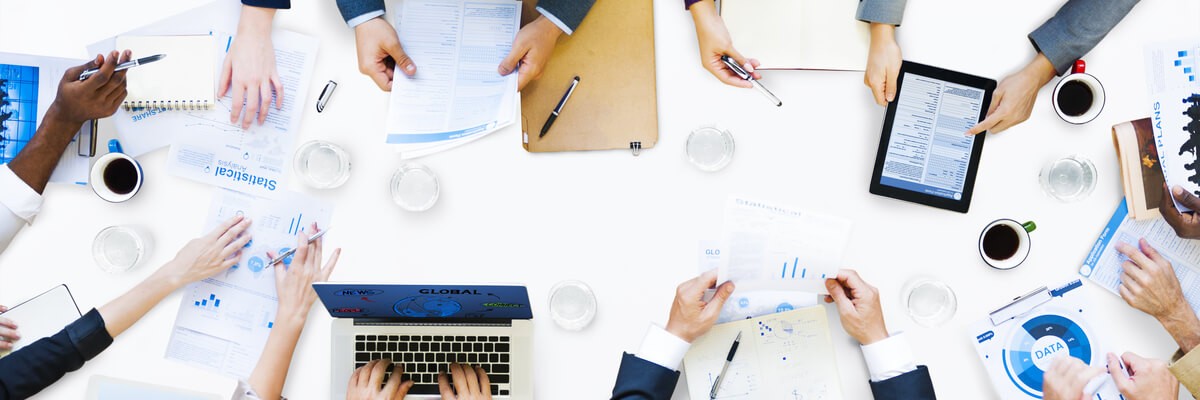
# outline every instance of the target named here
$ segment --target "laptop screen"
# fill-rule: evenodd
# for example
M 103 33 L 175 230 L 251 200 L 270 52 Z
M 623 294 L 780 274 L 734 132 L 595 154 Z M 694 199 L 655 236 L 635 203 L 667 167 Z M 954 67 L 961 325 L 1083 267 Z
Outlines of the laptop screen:
M 531 319 L 532 315 L 526 288 L 521 286 L 443 285 L 360 284 L 344 283 L 315 283 L 314 288 L 326 309 L 333 318 L 448 318 Z

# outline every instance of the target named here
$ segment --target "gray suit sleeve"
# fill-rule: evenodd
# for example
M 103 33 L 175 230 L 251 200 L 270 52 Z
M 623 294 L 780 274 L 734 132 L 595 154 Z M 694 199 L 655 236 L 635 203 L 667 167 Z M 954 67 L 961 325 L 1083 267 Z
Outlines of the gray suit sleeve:
M 1082 57 L 1099 43 L 1124 17 L 1138 2 L 1138 0 L 1068 0 L 1052 18 L 1028 35 L 1029 39 L 1037 50 L 1048 58 L 1059 75 L 1068 71 L 1076 60 Z
M 907 0 L 860 0 L 856 16 L 858 20 L 870 23 L 883 23 L 900 26 Z
M 579 26 L 590 10 L 596 0 L 541 0 L 537 2 L 537 7 L 552 15 L 568 27 L 573 31 Z
M 348 23 L 352 20 L 360 16 L 377 11 L 381 12 L 385 10 L 384 0 L 336 0 L 337 6 L 344 20 Z

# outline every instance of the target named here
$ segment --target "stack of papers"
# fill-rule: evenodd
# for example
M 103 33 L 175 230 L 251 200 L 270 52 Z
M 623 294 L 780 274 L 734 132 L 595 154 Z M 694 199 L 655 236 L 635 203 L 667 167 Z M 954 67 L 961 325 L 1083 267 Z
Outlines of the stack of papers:
M 83 64 L 86 60 L 79 60 L 8 53 L 0 53 L 0 164 L 7 164 L 32 140 L 40 123 L 56 96 L 58 84 L 68 68 Z M 80 134 L 76 134 L 64 152 L 51 177 L 49 182 L 87 185 L 89 178 L 89 158 L 85 150 L 83 157 L 79 155 Z M 91 134 L 91 123 L 85 123 L 81 130 L 86 150 Z
M 1146 48 L 1147 83 L 1151 105 L 1150 114 L 1160 162 L 1166 182 L 1173 186 L 1178 185 L 1200 197 L 1200 163 L 1196 163 L 1200 155 L 1200 80 L 1197 80 L 1200 49 L 1200 39 L 1166 42 L 1153 45 Z M 1182 211 L 1190 211 L 1176 201 L 1176 206 Z

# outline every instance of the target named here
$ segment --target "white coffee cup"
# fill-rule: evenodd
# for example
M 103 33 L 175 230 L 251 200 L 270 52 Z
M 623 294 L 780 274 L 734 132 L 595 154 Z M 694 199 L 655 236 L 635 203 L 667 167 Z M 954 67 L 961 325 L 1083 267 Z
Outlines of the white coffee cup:
M 89 183 L 95 193 L 104 200 L 115 203 L 127 201 L 139 192 L 144 180 L 143 170 L 139 163 L 132 157 L 122 152 L 121 147 L 117 139 L 113 139 L 108 142 L 109 153 L 99 157 L 91 168 Z
M 1097 78 L 1085 72 L 1086 65 L 1083 60 L 1077 60 L 1071 73 L 1059 80 L 1052 93 L 1051 102 L 1055 111 L 1064 121 L 1074 124 L 1083 124 L 1094 120 L 1103 110 L 1105 102 L 1105 94 L 1103 86 Z M 1068 96 L 1084 94 L 1078 90 L 1063 90 L 1068 84 L 1076 88 L 1086 88 L 1091 95 L 1091 101 L 1088 105 L 1085 98 L 1077 98 L 1059 97 L 1064 95 Z M 1081 108 L 1085 103 L 1087 108 Z
M 1023 224 L 1011 219 L 999 219 L 988 224 L 981 232 L 978 243 L 978 251 L 985 263 L 994 268 L 1005 270 L 1015 268 L 1025 261 L 1029 254 L 1031 245 L 1029 233 L 1036 229 L 1036 224 L 1030 221 Z

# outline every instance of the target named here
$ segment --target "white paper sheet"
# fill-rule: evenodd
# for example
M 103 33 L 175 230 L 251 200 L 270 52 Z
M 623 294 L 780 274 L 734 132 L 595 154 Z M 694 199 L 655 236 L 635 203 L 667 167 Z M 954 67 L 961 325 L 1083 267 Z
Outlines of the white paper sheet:
M 277 202 L 217 188 L 204 232 L 240 213 L 253 219 L 250 231 L 252 239 L 243 251 L 238 264 L 225 272 L 186 287 L 165 357 L 242 379 L 249 376 L 261 353 L 274 322 L 278 301 L 275 290 L 274 269 L 268 266 L 267 251 L 279 253 L 295 246 L 297 234 L 315 221 L 323 229 L 329 226 L 333 207 L 292 192 Z M 283 262 L 291 263 L 290 257 Z
M 816 305 L 820 302 L 817 293 L 788 290 L 759 290 L 738 288 L 722 308 L 717 322 L 722 323 L 744 319 L 748 319 Z M 699 245 L 698 260 L 698 273 L 703 273 L 710 270 L 719 268 L 722 253 L 720 241 L 714 240 L 702 240 Z M 711 300 L 715 293 L 715 289 L 708 289 L 704 295 L 705 301 Z
M 50 106 L 56 98 L 58 85 L 68 68 L 86 63 L 86 60 L 80 60 L 9 53 L 0 53 L 0 81 L 5 81 L 0 90 L 4 95 L 0 102 L 0 116 L 9 115 L 0 122 L 4 129 L 0 129 L 0 164 L 6 164 L 21 151 L 34 135 Z M 50 182 L 71 184 L 84 186 L 88 185 L 90 166 L 88 156 L 78 156 L 78 133 L 65 150 L 50 178 Z
M 853 223 L 842 218 L 806 212 L 790 207 L 737 197 L 729 197 L 725 211 L 723 250 L 718 271 L 718 283 L 733 281 L 742 289 L 795 290 L 826 294 L 824 279 L 837 275 Z
M 1158 43 L 1146 47 L 1145 54 L 1148 92 L 1151 103 L 1151 119 L 1160 161 L 1166 182 L 1173 186 L 1178 185 L 1200 196 L 1200 164 L 1196 163 L 1200 155 L 1200 87 L 1197 60 L 1200 53 L 1200 38 L 1190 40 Z M 1176 206 L 1183 211 L 1191 211 L 1177 202 Z
M 411 158 L 460 145 L 515 122 L 519 105 L 516 95 L 516 73 L 501 77 L 497 71 L 499 64 L 508 53 L 520 25 L 521 3 L 509 0 L 492 0 L 447 2 L 443 0 L 404 0 L 395 13 L 396 31 L 408 54 L 417 66 L 416 76 L 409 78 L 399 68 L 395 71 L 388 114 L 386 143 L 395 145 L 403 158 Z

